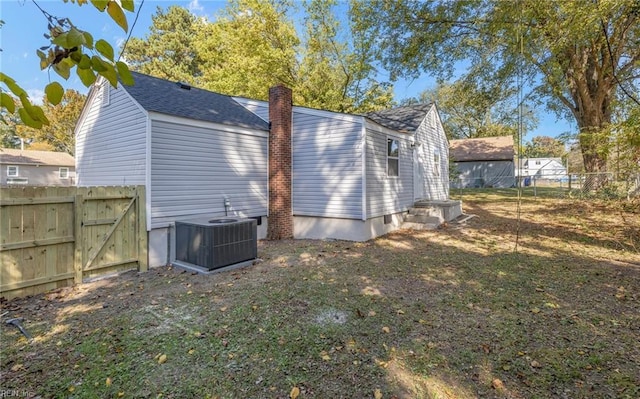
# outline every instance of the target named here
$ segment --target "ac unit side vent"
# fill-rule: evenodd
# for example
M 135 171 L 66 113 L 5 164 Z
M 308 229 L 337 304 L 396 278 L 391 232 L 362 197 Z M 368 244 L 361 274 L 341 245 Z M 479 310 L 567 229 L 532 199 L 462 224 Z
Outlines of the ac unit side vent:
M 218 219 L 205 218 L 197 221 L 176 221 L 176 259 L 185 262 L 211 270 L 216 269 L 257 258 L 257 224 L 255 219 Z

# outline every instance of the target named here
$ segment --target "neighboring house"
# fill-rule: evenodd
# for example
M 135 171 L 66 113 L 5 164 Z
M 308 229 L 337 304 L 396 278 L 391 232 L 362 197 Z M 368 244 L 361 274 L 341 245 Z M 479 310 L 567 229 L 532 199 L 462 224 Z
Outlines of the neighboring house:
M 1 185 L 5 187 L 18 185 L 39 186 L 73 186 L 75 183 L 75 162 L 73 157 L 67 153 L 46 151 L 40 151 L 0 148 L 0 162 L 2 178 Z
M 450 182 L 454 188 L 483 188 L 487 187 L 504 188 L 515 186 L 515 167 L 514 163 L 515 155 L 513 136 L 501 136 L 493 137 L 454 140 L 450 141 L 450 156 L 455 166 L 455 171 L 459 176 Z
M 150 266 L 163 265 L 174 259 L 174 221 L 197 216 L 236 216 L 257 218 L 259 238 L 330 238 L 363 241 L 399 228 L 408 209 L 419 199 L 448 201 L 448 145 L 436 107 L 421 105 L 371 114 L 367 116 L 346 114 L 293 106 L 291 90 L 281 86 L 270 89 L 268 102 L 226 96 L 134 72 L 135 85 L 113 88 L 100 79 L 92 88 L 76 129 L 76 156 L 79 186 L 145 184 L 150 248 Z
M 517 174 L 523 178 L 530 177 L 534 177 L 538 179 L 563 180 L 568 178 L 567 169 L 562 163 L 562 158 L 523 158 L 520 162 L 521 171 Z

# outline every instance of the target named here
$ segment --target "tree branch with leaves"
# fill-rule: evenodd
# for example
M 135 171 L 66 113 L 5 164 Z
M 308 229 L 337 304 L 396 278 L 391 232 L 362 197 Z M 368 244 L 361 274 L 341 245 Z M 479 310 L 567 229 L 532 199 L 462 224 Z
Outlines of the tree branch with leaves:
M 64 80 L 68 80 L 74 70 L 81 81 L 87 87 L 91 86 L 99 75 L 104 77 L 113 87 L 117 87 L 118 81 L 132 86 L 134 80 L 126 64 L 115 57 L 114 48 L 104 39 L 95 40 L 90 32 L 81 29 L 68 18 L 51 15 L 34 0 L 32 2 L 45 19 L 47 24 L 47 30 L 44 37 L 50 42 L 36 51 L 40 61 L 40 69 L 52 70 Z M 41 107 L 33 104 L 24 89 L 11 77 L 0 71 L 0 107 L 11 114 L 17 113 L 24 124 L 32 128 L 40 129 L 51 123 Z M 91 4 L 100 11 L 105 13 L 123 29 L 125 33 L 129 31 L 128 23 L 125 12 L 134 12 L 134 0 L 90 0 Z M 58 105 L 63 99 L 65 91 L 63 85 L 56 81 L 51 81 L 44 89 L 48 103 Z M 88 3 L 88 0 L 63 0 L 81 6 Z M 13 97 L 19 99 L 18 105 L 14 102 Z M 3 117 L 2 122 L 8 123 Z

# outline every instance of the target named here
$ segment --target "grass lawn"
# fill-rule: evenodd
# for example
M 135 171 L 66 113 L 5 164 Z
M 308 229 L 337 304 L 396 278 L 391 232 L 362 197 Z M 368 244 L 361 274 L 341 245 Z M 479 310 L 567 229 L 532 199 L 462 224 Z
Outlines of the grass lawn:
M 366 243 L 303 240 L 259 243 L 260 264 L 239 270 L 204 277 L 165 266 L 140 275 L 134 272 L 31 298 L 2 302 L 2 313 L 25 318 L 25 326 L 35 339 L 29 344 L 14 327 L 1 325 L 0 393 L 16 393 L 23 397 L 132 398 L 525 398 L 640 398 L 640 213 L 620 203 L 586 202 L 556 198 L 524 197 L 519 224 L 516 204 L 511 193 L 485 191 L 463 194 L 465 213 L 478 215 L 463 224 L 450 224 L 436 231 L 399 231 Z

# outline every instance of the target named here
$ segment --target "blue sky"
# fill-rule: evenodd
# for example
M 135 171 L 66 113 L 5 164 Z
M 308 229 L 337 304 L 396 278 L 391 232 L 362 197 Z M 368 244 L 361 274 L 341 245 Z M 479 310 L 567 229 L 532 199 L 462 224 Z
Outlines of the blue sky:
M 47 45 L 48 41 L 43 36 L 47 29 L 47 20 L 31 0 L 0 0 L 0 18 L 6 23 L 0 30 L 0 44 L 3 51 L 0 54 L 0 70 L 13 78 L 27 91 L 34 101 L 39 101 L 43 95 L 42 89 L 51 81 L 58 81 L 66 88 L 72 88 L 84 93 L 88 91 L 74 74 L 66 82 L 54 72 L 41 71 L 36 51 L 39 47 Z M 99 12 L 90 3 L 80 7 L 76 4 L 65 3 L 61 0 L 37 0 L 38 5 L 55 17 L 68 17 L 79 28 L 91 32 L 95 39 L 102 38 L 110 42 L 116 51 L 126 38 L 125 32 L 104 13 Z M 137 21 L 131 33 L 132 37 L 145 37 L 152 22 L 151 17 L 159 6 L 163 8 L 176 4 L 190 9 L 194 14 L 214 19 L 216 12 L 226 5 L 226 0 L 194 0 L 186 1 L 164 0 L 146 0 L 143 4 Z M 541 110 L 539 114 L 539 126 L 533 131 L 528 133 L 525 139 L 529 140 L 534 136 L 545 135 L 554 137 L 575 128 L 575 124 L 563 120 L 557 121 L 555 116 Z M 435 80 L 423 75 L 419 79 L 395 82 L 395 99 L 399 101 L 404 98 L 417 96 L 420 92 L 435 85 Z M 127 13 L 130 29 L 136 15 Z M 135 0 L 136 12 L 141 3 L 139 0 Z

